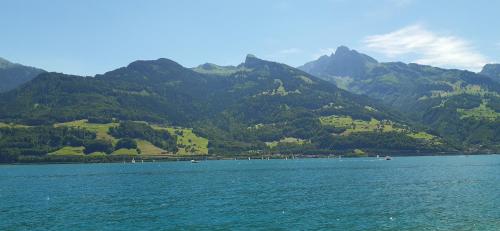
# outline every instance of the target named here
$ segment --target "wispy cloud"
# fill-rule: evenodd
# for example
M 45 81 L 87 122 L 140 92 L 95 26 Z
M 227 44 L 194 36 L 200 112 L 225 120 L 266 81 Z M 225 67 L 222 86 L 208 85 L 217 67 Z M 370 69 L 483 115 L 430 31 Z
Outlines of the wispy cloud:
M 468 41 L 458 37 L 446 35 L 440 35 L 428 30 L 422 26 L 417 24 L 400 29 L 389 33 L 369 36 L 365 38 L 364 42 L 367 47 L 383 54 L 391 58 L 393 58 L 404 55 L 412 55 L 416 57 L 412 62 L 442 67 L 466 69 L 476 71 L 480 70 L 487 62 L 487 58 L 477 51 L 474 48 Z

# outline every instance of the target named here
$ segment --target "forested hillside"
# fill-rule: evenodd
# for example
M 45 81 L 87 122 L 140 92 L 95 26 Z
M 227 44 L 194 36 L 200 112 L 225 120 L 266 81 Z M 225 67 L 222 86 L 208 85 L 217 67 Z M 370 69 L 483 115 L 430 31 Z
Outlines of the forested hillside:
M 354 93 L 366 95 L 379 100 L 389 107 L 399 111 L 409 119 L 415 122 L 432 128 L 441 136 L 446 138 L 468 150 L 498 151 L 500 147 L 500 83 L 492 79 L 498 73 L 495 69 L 495 65 L 487 65 L 480 74 L 467 71 L 446 69 L 416 64 L 407 64 L 399 62 L 381 63 L 370 57 L 344 47 L 339 47 L 335 53 L 330 56 L 324 56 L 315 61 L 308 63 L 298 68 L 309 73 L 334 83 L 340 87 Z
M 72 76 L 56 73 L 44 73 L 23 86 L 0 96 L 0 118 L 5 124 L 5 130 L 23 132 L 43 126 L 47 129 L 59 129 L 65 127 L 95 132 L 95 136 L 80 138 L 82 142 L 75 144 L 60 142 L 43 150 L 49 150 L 86 144 L 88 139 L 109 142 L 101 145 L 106 153 L 112 153 L 120 139 L 132 139 L 137 142 L 148 141 L 153 147 L 164 150 L 163 154 L 195 154 L 204 151 L 212 155 L 282 154 L 332 154 L 337 153 L 362 155 L 385 152 L 416 153 L 431 153 L 447 151 L 456 151 L 456 147 L 429 130 L 409 126 L 404 118 L 374 100 L 347 92 L 326 81 L 284 64 L 266 61 L 249 55 L 243 63 L 235 67 L 204 65 L 194 69 L 186 68 L 168 59 L 161 59 L 149 61 L 136 61 L 125 67 L 93 77 Z M 29 150 L 40 144 L 36 143 L 25 150 L 19 151 L 19 155 L 30 156 Z M 184 134 L 190 134 L 201 139 L 186 138 Z M 203 138 L 208 141 L 203 148 Z M 137 148 L 141 154 L 148 154 Z

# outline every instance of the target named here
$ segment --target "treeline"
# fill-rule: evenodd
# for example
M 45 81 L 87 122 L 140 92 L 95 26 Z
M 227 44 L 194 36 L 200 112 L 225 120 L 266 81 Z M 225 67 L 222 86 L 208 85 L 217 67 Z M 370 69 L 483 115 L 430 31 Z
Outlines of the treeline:
M 389 120 L 406 124 L 398 115 L 371 99 L 344 91 L 334 85 L 291 67 L 250 57 L 237 71 L 225 77 L 196 73 L 169 60 L 139 61 L 91 79 L 55 73 L 46 73 L 12 91 L 0 95 L 0 121 L 39 126 L 84 119 L 92 123 L 105 123 L 121 121 L 118 127 L 110 129 L 110 135 L 120 139 L 115 145 L 108 141 L 76 136 L 73 142 L 62 141 L 52 145 L 32 144 L 5 144 L 2 148 L 15 156 L 32 153 L 42 155 L 66 146 L 83 146 L 85 153 L 103 152 L 110 153 L 120 148 L 137 149 L 134 139 L 146 140 L 159 147 L 170 152 L 177 152 L 177 138 L 166 131 L 154 129 L 146 123 L 168 124 L 176 126 L 192 128 L 196 134 L 209 140 L 209 153 L 233 155 L 264 152 L 271 153 L 316 152 L 325 153 L 359 148 L 364 149 L 377 149 L 383 143 L 386 148 L 420 150 L 441 150 L 445 145 L 434 145 L 409 138 L 403 134 L 363 133 L 345 137 L 331 135 L 342 133 L 344 128 L 321 125 L 319 116 L 339 115 L 368 121 L 372 118 Z M 308 141 L 301 144 L 279 144 L 271 149 L 265 142 L 276 142 L 288 137 Z M 478 104 L 478 100 L 470 99 L 466 106 L 471 107 Z M 62 135 L 61 139 L 72 139 Z M 129 121 L 147 121 L 142 123 Z
M 437 145 L 396 132 L 361 132 L 357 133 L 353 133 L 347 136 L 325 136 L 317 140 L 319 147 L 324 149 L 345 150 L 355 149 L 372 150 L 394 150 L 422 152 L 443 152 L 452 150 L 451 148 L 444 145 Z
M 117 138 L 126 138 L 141 139 L 146 140 L 150 142 L 156 146 L 168 151 L 173 152 L 177 152 L 177 138 L 175 135 L 171 135 L 168 131 L 164 130 L 156 130 L 152 128 L 152 127 L 145 123 L 137 122 L 125 121 L 121 122 L 119 126 L 110 129 L 110 134 Z
M 54 152 L 64 147 L 83 147 L 83 154 L 100 153 L 110 154 L 114 151 L 120 149 L 136 149 L 140 153 L 135 139 L 141 139 L 146 140 L 157 146 L 170 152 L 177 152 L 176 144 L 177 140 L 176 136 L 171 134 L 165 130 L 156 130 L 144 123 L 123 121 L 118 127 L 111 129 L 110 134 L 119 139 L 114 146 L 109 140 L 96 139 L 96 133 L 84 129 L 65 127 L 42 126 L 30 127 L 4 127 L 0 128 L 0 162 L 14 162 L 22 160 L 27 162 L 31 159 L 36 160 L 49 160 L 53 159 L 62 160 L 66 158 L 73 160 L 84 157 L 78 157 L 61 156 L 48 158 L 47 154 Z M 105 123 L 110 121 L 101 121 Z
M 500 117 L 495 117 L 488 118 L 481 114 L 486 112 L 477 112 L 477 117 L 464 117 L 457 112 L 457 108 L 468 110 L 478 107 L 483 103 L 486 103 L 486 108 L 492 109 L 495 113 L 499 113 L 498 103 L 500 100 L 495 96 L 486 96 L 482 98 L 478 95 L 460 95 L 456 96 L 448 97 L 444 104 L 438 107 L 433 107 L 427 110 L 422 118 L 423 122 L 431 125 L 438 134 L 447 138 L 450 142 L 462 147 L 464 149 L 479 149 L 496 151 L 500 150 Z
M 38 127 L 16 128 L 8 127 L 0 128 L 0 162 L 14 162 L 21 156 L 43 156 L 49 153 L 57 150 L 65 146 L 83 146 L 87 143 L 92 141 L 96 138 L 96 134 L 87 130 L 63 127 L 57 128 L 50 126 L 42 126 Z

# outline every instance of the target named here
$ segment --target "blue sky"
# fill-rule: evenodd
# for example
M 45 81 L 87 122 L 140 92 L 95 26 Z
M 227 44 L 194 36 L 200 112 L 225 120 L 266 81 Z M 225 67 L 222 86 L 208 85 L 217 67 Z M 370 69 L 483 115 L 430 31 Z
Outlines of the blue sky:
M 485 63 L 500 62 L 500 43 L 499 16 L 500 1 L 448 1 L 388 0 L 358 1 L 340 0 L 306 1 L 255 0 L 249 1 L 191 1 L 187 0 L 167 1 L 90 0 L 82 1 L 52 0 L 47 1 L 29 0 L 0 0 L 0 56 L 12 61 L 49 70 L 82 75 L 92 75 L 105 72 L 126 65 L 134 60 L 145 59 L 170 58 L 189 68 L 207 62 L 224 65 L 241 63 L 248 52 L 262 58 L 297 66 L 314 59 L 321 55 L 330 53 L 341 44 L 368 54 L 381 61 L 393 61 L 416 62 L 444 67 L 467 69 L 477 71 Z

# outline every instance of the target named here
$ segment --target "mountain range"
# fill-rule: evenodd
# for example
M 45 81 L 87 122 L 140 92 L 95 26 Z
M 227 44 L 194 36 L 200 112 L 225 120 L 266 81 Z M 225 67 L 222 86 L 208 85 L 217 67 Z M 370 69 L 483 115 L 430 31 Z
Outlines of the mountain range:
M 485 73 L 478 74 L 459 70 L 449 70 L 415 64 L 393 63 L 381 63 L 368 56 L 342 46 L 332 56 L 325 56 L 297 68 L 248 55 L 243 63 L 237 66 L 222 66 L 207 63 L 194 68 L 187 68 L 169 59 L 135 61 L 127 66 L 93 77 L 75 76 L 39 70 L 38 75 L 30 80 L 19 78 L 16 88 L 0 94 L 0 161 L 18 161 L 24 158 L 49 156 L 71 150 L 81 154 L 95 151 L 119 155 L 124 144 L 137 149 L 135 153 L 177 156 L 190 154 L 217 155 L 265 155 L 311 154 L 368 155 L 392 153 L 403 155 L 438 153 L 499 151 L 499 85 L 493 78 L 496 72 L 491 68 Z
M 367 95 L 400 112 L 411 120 L 432 128 L 441 136 L 446 137 L 471 149 L 479 149 L 487 146 L 497 150 L 500 142 L 500 83 L 497 82 L 500 65 L 486 65 L 480 73 L 475 73 L 461 70 L 445 69 L 412 63 L 390 62 L 382 63 L 366 55 L 342 46 L 329 56 L 323 56 L 298 68 L 318 77 L 331 82 L 344 89 L 357 94 Z

